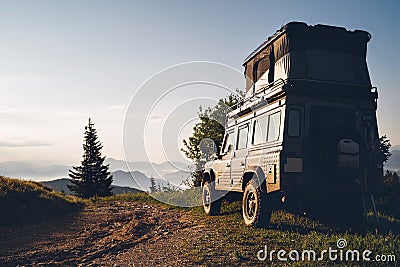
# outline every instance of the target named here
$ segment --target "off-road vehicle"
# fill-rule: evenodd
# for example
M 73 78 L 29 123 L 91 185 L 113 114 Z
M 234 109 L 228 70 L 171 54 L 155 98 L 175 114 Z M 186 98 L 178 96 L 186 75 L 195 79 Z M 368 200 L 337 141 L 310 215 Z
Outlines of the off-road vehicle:
M 322 210 L 336 218 L 350 219 L 357 223 L 362 221 L 363 212 L 363 196 L 381 190 L 383 185 L 383 170 L 376 116 L 378 94 L 376 88 L 372 87 L 366 61 L 367 44 L 371 37 L 368 32 L 360 30 L 350 31 L 340 27 L 321 25 L 310 26 L 299 22 L 291 22 L 284 26 L 262 44 L 245 59 L 246 94 L 243 104 L 227 114 L 226 133 L 217 159 L 206 163 L 203 175 L 203 202 L 205 212 L 209 215 L 215 215 L 219 213 L 222 197 L 228 192 L 239 192 L 243 194 L 242 199 L 243 218 L 247 226 L 266 226 L 269 222 L 272 210 L 280 207 L 280 203 L 293 203 L 317 212 Z

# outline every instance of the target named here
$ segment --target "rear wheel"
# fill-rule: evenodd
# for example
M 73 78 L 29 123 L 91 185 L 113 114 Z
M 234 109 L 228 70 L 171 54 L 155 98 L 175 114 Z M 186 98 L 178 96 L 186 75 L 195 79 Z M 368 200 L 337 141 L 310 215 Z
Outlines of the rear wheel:
M 221 200 L 220 195 L 219 195 L 217 190 L 215 190 L 213 185 L 210 181 L 206 181 L 203 186 L 203 207 L 206 214 L 210 216 L 214 216 L 219 214 L 220 212 L 221 204 Z
M 250 180 L 246 186 L 244 191 L 242 203 L 242 209 L 244 221 L 247 226 L 253 226 L 259 228 L 264 228 L 269 224 L 271 216 L 272 211 L 271 207 L 269 207 L 266 193 L 262 191 L 258 185 L 255 180 Z
M 346 229 L 350 228 L 354 231 L 359 232 L 363 232 L 365 229 L 366 223 L 364 211 L 364 206 L 360 195 L 350 195 L 342 194 L 339 199 L 336 195 L 327 195 L 323 197 L 315 199 L 313 207 L 314 212 L 316 217 L 330 223 L 333 223 L 340 227 L 346 228 Z

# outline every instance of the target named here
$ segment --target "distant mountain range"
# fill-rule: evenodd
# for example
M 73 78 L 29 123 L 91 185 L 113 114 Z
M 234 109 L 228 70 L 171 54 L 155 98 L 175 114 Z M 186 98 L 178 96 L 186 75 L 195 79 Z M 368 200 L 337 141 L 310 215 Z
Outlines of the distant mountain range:
M 389 169 L 387 170 L 395 171 L 399 172 L 400 170 L 400 150 L 400 146 L 394 146 L 399 148 L 398 150 L 391 149 L 391 154 L 392 154 L 388 161 L 384 164 L 384 169 Z
M 150 191 L 150 178 L 148 177 L 144 174 L 138 171 L 129 172 L 118 170 L 119 171 L 112 172 L 113 178 L 113 185 L 120 186 L 126 186 L 144 191 Z M 167 186 L 168 181 L 162 179 L 154 178 L 156 186 L 161 186 L 159 187 Z M 170 181 L 170 186 L 174 185 Z
M 147 177 L 142 182 L 146 187 L 149 182 L 149 178 L 152 177 L 158 179 L 160 184 L 166 184 L 168 180 L 171 184 L 178 185 L 182 183 L 182 180 L 186 180 L 190 178 L 190 171 L 188 166 L 180 162 L 166 162 L 161 164 L 146 162 L 126 162 L 123 160 L 118 160 L 111 158 L 107 158 L 105 163 L 110 165 L 110 170 L 115 177 L 122 178 L 120 179 L 115 179 L 117 185 L 124 186 L 131 186 L 132 179 L 129 173 L 140 178 Z M 29 161 L 10 161 L 8 162 L 0 162 L 0 175 L 11 177 L 26 179 L 30 179 L 38 181 L 46 181 L 68 177 L 68 172 L 72 167 L 68 165 L 52 165 L 45 162 Z M 126 184 L 116 181 L 119 180 L 127 182 Z M 136 188 L 141 187 L 137 185 L 132 185 Z
M 68 176 L 68 170 L 72 167 L 65 165 L 47 165 L 46 163 L 34 161 L 9 161 L 7 162 L 0 162 L 0 175 L 8 177 L 12 177 L 19 178 L 36 180 L 40 179 L 42 180 L 46 180 Z
M 165 162 L 160 164 L 156 163 L 146 162 L 127 162 L 123 160 L 118 160 L 111 158 L 107 158 L 105 163 L 110 165 L 110 170 L 114 172 L 115 171 L 121 171 L 130 172 L 139 171 L 144 174 L 148 177 L 152 177 L 157 178 L 162 180 L 166 180 L 173 184 L 177 185 L 181 184 L 182 180 L 186 180 L 190 178 L 190 166 L 184 164 L 180 162 Z
M 67 186 L 72 184 L 70 179 L 64 178 L 60 179 L 56 179 L 56 180 L 42 182 L 44 185 L 54 190 L 55 190 L 66 193 L 67 194 L 72 194 L 72 193 Z M 111 187 L 113 187 L 112 191 L 114 194 L 131 193 L 135 193 L 142 192 L 142 190 L 138 190 L 138 189 L 125 186 L 118 186 L 114 185 Z
M 149 192 L 151 184 L 149 177 L 142 173 L 138 171 L 128 172 L 119 170 L 112 172 L 113 177 L 113 181 L 112 185 L 114 188 L 113 190 L 114 194 L 132 192 L 146 191 Z M 65 178 L 58 179 L 49 181 L 43 181 L 42 183 L 51 188 L 60 191 L 70 194 L 71 192 L 68 187 L 68 185 L 71 185 L 71 179 Z M 168 186 L 168 181 L 161 179 L 154 178 L 155 183 L 157 187 L 161 187 Z M 171 182 L 169 186 L 174 186 Z
M 390 148 L 391 151 L 396 150 L 400 150 L 400 145 L 395 145 Z

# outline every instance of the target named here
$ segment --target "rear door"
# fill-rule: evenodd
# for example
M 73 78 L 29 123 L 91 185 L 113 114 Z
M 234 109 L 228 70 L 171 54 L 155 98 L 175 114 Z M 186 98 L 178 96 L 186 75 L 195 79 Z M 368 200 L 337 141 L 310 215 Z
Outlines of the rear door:
M 349 139 L 361 145 L 361 136 L 356 127 L 356 119 L 357 113 L 354 105 L 345 103 L 316 103 L 308 103 L 306 112 L 308 113 L 307 120 L 305 147 L 305 169 L 312 181 L 326 185 L 331 184 L 337 184 L 341 177 L 338 172 L 337 164 L 338 160 L 338 144 L 341 139 Z

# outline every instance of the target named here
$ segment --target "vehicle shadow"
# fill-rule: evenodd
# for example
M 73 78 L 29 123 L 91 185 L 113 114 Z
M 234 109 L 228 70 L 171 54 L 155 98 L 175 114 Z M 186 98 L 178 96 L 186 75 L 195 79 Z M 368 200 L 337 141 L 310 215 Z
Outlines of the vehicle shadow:
M 311 232 L 315 232 L 327 234 L 332 233 L 351 233 L 363 235 L 368 233 L 381 234 L 387 234 L 391 233 L 395 235 L 400 235 L 400 221 L 392 215 L 387 215 L 379 214 L 379 223 L 377 223 L 374 215 L 369 213 L 366 221 L 361 225 L 351 226 L 338 222 L 333 219 L 329 219 L 317 214 L 310 215 L 306 214 L 297 214 L 292 211 L 291 212 L 282 210 L 279 210 L 274 212 L 268 229 L 273 230 L 296 232 L 303 234 L 307 234 Z
M 274 211 L 271 217 L 271 221 L 267 229 L 274 230 L 294 232 L 303 234 L 307 234 L 311 232 L 315 232 L 327 234 L 332 233 L 353 233 L 363 235 L 368 233 L 381 234 L 386 234 L 391 233 L 396 235 L 400 235 L 400 221 L 398 216 L 379 213 L 379 224 L 376 223 L 373 213 L 369 213 L 366 221 L 362 225 L 350 226 L 336 221 L 335 218 L 327 218 L 322 214 L 314 213 L 312 214 L 293 209 L 280 209 Z M 231 215 L 241 213 L 241 202 L 237 199 L 233 199 L 229 201 L 225 200 L 222 205 L 221 216 Z

